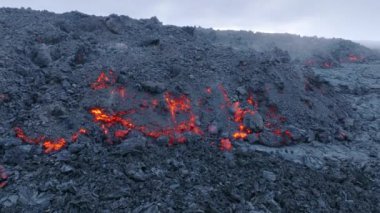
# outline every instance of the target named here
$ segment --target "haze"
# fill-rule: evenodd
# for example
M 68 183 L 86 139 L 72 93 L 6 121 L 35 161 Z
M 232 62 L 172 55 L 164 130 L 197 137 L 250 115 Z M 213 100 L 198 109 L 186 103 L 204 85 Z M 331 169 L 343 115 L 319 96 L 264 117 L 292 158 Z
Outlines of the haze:
M 380 20 L 380 1 L 374 0 L 349 1 L 345 0 L 312 0 L 208 0 L 193 0 L 189 1 L 181 0 L 106 0 L 53 0 L 1 0 L 0 7 L 28 7 L 38 10 L 47 10 L 60 13 L 76 10 L 88 14 L 101 15 L 105 16 L 111 14 L 127 15 L 133 18 L 148 18 L 155 16 L 165 24 L 184 26 L 195 26 L 210 27 L 217 29 L 249 30 L 254 31 L 278 33 L 288 33 L 311 36 L 328 37 L 326 38 L 337 37 L 360 41 L 379 41 L 380 28 L 376 26 Z

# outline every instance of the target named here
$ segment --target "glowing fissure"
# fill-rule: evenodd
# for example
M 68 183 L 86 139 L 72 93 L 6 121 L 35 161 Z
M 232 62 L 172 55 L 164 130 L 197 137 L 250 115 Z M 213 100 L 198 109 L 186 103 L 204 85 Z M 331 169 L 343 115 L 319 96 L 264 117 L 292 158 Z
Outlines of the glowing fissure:
M 304 61 L 304 64 L 308 66 L 318 66 L 326 69 L 330 69 L 334 67 L 334 63 L 330 60 L 326 60 L 322 61 L 312 59 L 308 59 Z M 357 54 L 349 53 L 347 56 L 337 59 L 340 63 L 355 63 L 363 61 L 365 58 Z
M 191 108 L 190 103 L 190 99 L 183 95 L 182 95 L 179 97 L 174 97 L 169 93 L 165 93 L 164 97 L 165 99 L 165 101 L 170 112 L 173 123 L 176 123 L 176 113 L 179 112 L 188 112 L 190 109 Z
M 21 128 L 17 127 L 14 130 L 17 138 L 21 139 L 23 142 L 31 144 L 40 145 L 41 145 L 44 150 L 44 153 L 50 153 L 58 151 L 65 147 L 67 143 L 67 141 L 65 138 L 49 139 L 45 136 L 41 136 L 34 138 L 28 137 L 25 133 Z M 83 134 L 87 134 L 87 130 L 83 128 L 81 128 L 71 136 L 71 142 L 76 142 L 78 139 L 79 135 Z
M 348 56 L 348 60 L 351 62 L 357 62 L 362 60 L 363 58 L 363 57 L 353 54 L 349 54 Z
M 204 132 L 198 124 L 198 118 L 192 110 L 192 104 L 190 98 L 185 95 L 175 95 L 169 92 L 165 92 L 161 98 L 166 105 L 167 112 L 170 116 L 167 126 L 153 125 L 153 127 L 139 123 L 138 120 L 133 118 L 136 113 L 141 113 L 145 110 L 149 109 L 156 110 L 157 107 L 161 111 L 160 102 L 156 97 L 150 100 L 144 99 L 139 104 L 139 108 L 121 111 L 111 112 L 107 108 L 97 107 L 90 108 L 89 112 L 93 117 L 93 121 L 98 124 L 101 130 L 106 137 L 106 141 L 112 143 L 112 141 L 125 139 L 133 131 L 141 132 L 144 136 L 156 139 L 162 137 L 167 137 L 169 141 L 169 145 L 186 142 L 188 139 L 184 133 L 188 133 L 200 136 L 204 136 Z M 230 151 L 233 147 L 231 139 L 236 140 L 246 140 L 250 134 L 260 135 L 244 124 L 245 116 L 253 116 L 258 110 L 258 103 L 254 98 L 253 94 L 249 94 L 246 100 L 245 107 L 241 107 L 245 104 L 238 101 L 232 102 L 229 97 L 226 89 L 220 83 L 217 87 L 225 102 L 221 104 L 220 108 L 225 111 L 227 116 L 226 124 L 230 128 L 230 123 L 234 123 L 235 129 L 229 137 L 224 137 L 220 139 L 219 144 L 220 149 L 226 151 Z M 45 153 L 50 153 L 58 151 L 67 146 L 68 140 L 62 137 L 55 139 L 50 139 L 43 135 L 35 138 L 28 137 L 21 128 L 15 127 L 16 136 L 26 143 L 39 145 L 43 148 Z M 110 94 L 117 94 L 123 99 L 127 96 L 125 87 L 120 86 L 116 86 L 116 76 L 111 69 L 108 73 L 102 72 L 90 86 L 94 90 L 110 89 Z M 280 126 L 286 120 L 284 117 L 277 115 L 277 109 L 270 108 L 266 116 L 266 120 L 265 127 L 271 130 L 275 135 L 279 135 L 291 138 L 291 132 L 287 130 L 283 131 Z M 88 134 L 88 129 L 81 128 L 71 135 L 71 143 L 76 143 L 81 135 Z M 204 89 L 204 94 L 210 96 L 213 92 L 210 86 Z M 202 106 L 203 99 L 198 99 L 198 106 Z M 212 112 L 214 109 L 207 108 L 207 112 Z M 181 115 L 181 120 L 178 119 L 178 115 Z M 230 108 L 232 114 L 228 113 Z
M 133 130 L 140 132 L 146 136 L 154 138 L 158 138 L 162 136 L 167 136 L 171 145 L 175 142 L 183 143 L 186 140 L 182 133 L 189 132 L 199 135 L 203 135 L 203 131 L 197 126 L 196 121 L 196 116 L 191 113 L 188 120 L 180 122 L 175 121 L 175 115 L 176 109 L 177 104 L 172 104 L 175 102 L 170 102 L 173 111 L 170 111 L 175 127 L 170 127 L 157 130 L 149 130 L 146 126 L 142 125 L 138 125 L 133 122 L 130 118 L 124 118 L 123 115 L 133 114 L 134 110 L 127 111 L 122 112 L 118 112 L 114 114 L 106 114 L 105 109 L 99 108 L 94 108 L 89 111 L 93 116 L 95 122 L 100 123 L 104 134 L 110 137 L 110 128 L 119 125 L 124 129 L 119 129 L 115 131 L 114 136 L 117 138 L 123 139 Z M 180 109 L 185 110 L 190 110 L 190 108 L 186 107 Z M 169 110 L 171 108 L 168 106 Z
M 109 87 L 116 82 L 116 78 L 112 70 L 109 70 L 108 75 L 104 72 L 101 72 L 101 73 L 98 77 L 96 81 L 91 84 L 91 88 L 95 90 L 97 90 L 104 89 Z

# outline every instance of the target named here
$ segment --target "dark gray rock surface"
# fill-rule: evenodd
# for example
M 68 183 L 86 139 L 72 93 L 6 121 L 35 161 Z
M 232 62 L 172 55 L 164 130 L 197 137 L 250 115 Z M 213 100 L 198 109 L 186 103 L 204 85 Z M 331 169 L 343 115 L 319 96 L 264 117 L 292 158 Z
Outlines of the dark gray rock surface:
M 0 13 L 0 174 L 0 212 L 7 212 L 92 212 L 97 211 L 120 212 L 374 212 L 380 209 L 379 127 L 379 63 L 364 60 L 359 63 L 340 63 L 337 69 L 314 69 L 296 61 L 293 52 L 282 45 L 278 48 L 233 48 L 212 42 L 213 32 L 206 34 L 199 28 L 164 26 L 156 18 L 136 20 L 123 16 L 96 17 L 76 12 L 57 14 L 47 12 L 1 8 Z M 191 98 L 191 108 L 180 109 L 195 116 L 190 125 L 193 131 L 155 138 L 134 129 L 121 140 L 107 137 L 88 111 L 95 107 L 101 107 L 113 112 L 128 114 L 128 109 L 140 109 L 128 119 L 157 129 L 174 124 L 173 117 L 181 121 L 187 121 L 183 112 L 169 114 L 167 93 Z M 69 138 L 80 128 L 88 129 L 88 133 L 80 134 L 75 142 L 69 142 L 60 152 L 44 153 L 43 145 L 27 144 L 15 138 L 15 127 L 20 127 L 31 137 L 45 136 L 50 139 Z M 235 140 L 232 135 L 244 121 L 230 111 L 231 106 L 228 102 L 240 103 L 242 115 L 255 109 L 262 119 L 246 119 L 245 124 L 258 132 L 243 140 Z M 369 56 L 372 52 L 348 41 L 327 40 L 322 46 L 327 46 L 328 54 L 322 56 L 336 61 L 350 49 Z M 232 144 L 231 151 L 220 151 L 220 138 L 228 138 Z M 103 71 L 109 78 L 104 85 L 94 83 Z M 340 129 L 350 134 L 350 140 L 338 137 Z M 198 126 L 204 132 L 202 136 L 195 134 L 194 129 Z M 173 136 L 180 142 L 169 145 Z

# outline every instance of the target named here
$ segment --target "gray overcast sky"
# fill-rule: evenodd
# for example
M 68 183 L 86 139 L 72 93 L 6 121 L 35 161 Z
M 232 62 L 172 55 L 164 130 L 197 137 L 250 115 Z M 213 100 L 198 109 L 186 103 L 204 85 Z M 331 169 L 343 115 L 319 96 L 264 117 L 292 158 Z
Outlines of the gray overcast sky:
M 0 0 L 0 7 L 29 7 L 40 10 L 44 9 L 60 13 L 75 10 L 89 14 L 102 15 L 108 15 L 112 13 L 129 16 L 133 18 L 149 18 L 156 15 L 164 24 L 210 27 L 220 29 L 248 30 L 266 32 L 285 32 L 303 35 L 314 35 L 326 37 L 338 37 L 356 40 L 380 40 L 380 0 L 186 0 L 71 0 Z

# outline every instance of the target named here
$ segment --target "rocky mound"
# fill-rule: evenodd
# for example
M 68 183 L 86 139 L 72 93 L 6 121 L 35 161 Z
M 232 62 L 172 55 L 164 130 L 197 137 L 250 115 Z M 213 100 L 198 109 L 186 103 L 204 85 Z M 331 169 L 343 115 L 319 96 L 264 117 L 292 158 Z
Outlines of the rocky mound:
M 59 15 L 47 12 L 39 12 L 28 10 L 0 9 L 0 73 L 1 77 L 0 94 L 0 125 L 2 164 L 6 166 L 0 170 L 2 181 L 0 202 L 4 211 L 17 209 L 77 211 L 100 209 L 132 209 L 136 212 L 165 210 L 176 211 L 193 211 L 202 210 L 224 211 L 229 208 L 236 211 L 281 211 L 281 209 L 318 208 L 330 210 L 336 208 L 336 204 L 328 199 L 341 190 L 351 190 L 347 196 L 362 203 L 341 208 L 370 210 L 375 200 L 371 194 L 360 196 L 352 187 L 363 176 L 351 178 L 346 185 L 338 185 L 344 178 L 335 174 L 325 176 L 309 169 L 265 154 L 246 152 L 239 148 L 242 144 L 273 146 L 295 145 L 316 140 L 325 143 L 349 140 L 350 136 L 344 126 L 351 111 L 343 97 L 336 93 L 329 84 L 314 76 L 310 69 L 293 61 L 287 52 L 276 48 L 259 51 L 250 49 L 240 50 L 219 46 L 200 36 L 190 27 L 163 26 L 157 19 L 135 20 L 125 16 L 96 17 L 74 12 Z M 292 199 L 285 193 L 267 193 L 269 188 L 288 188 L 295 190 L 293 184 L 306 187 L 306 178 L 319 187 L 301 192 Z M 310 199 L 318 195 L 320 200 Z M 365 182 L 367 188 L 372 184 Z

